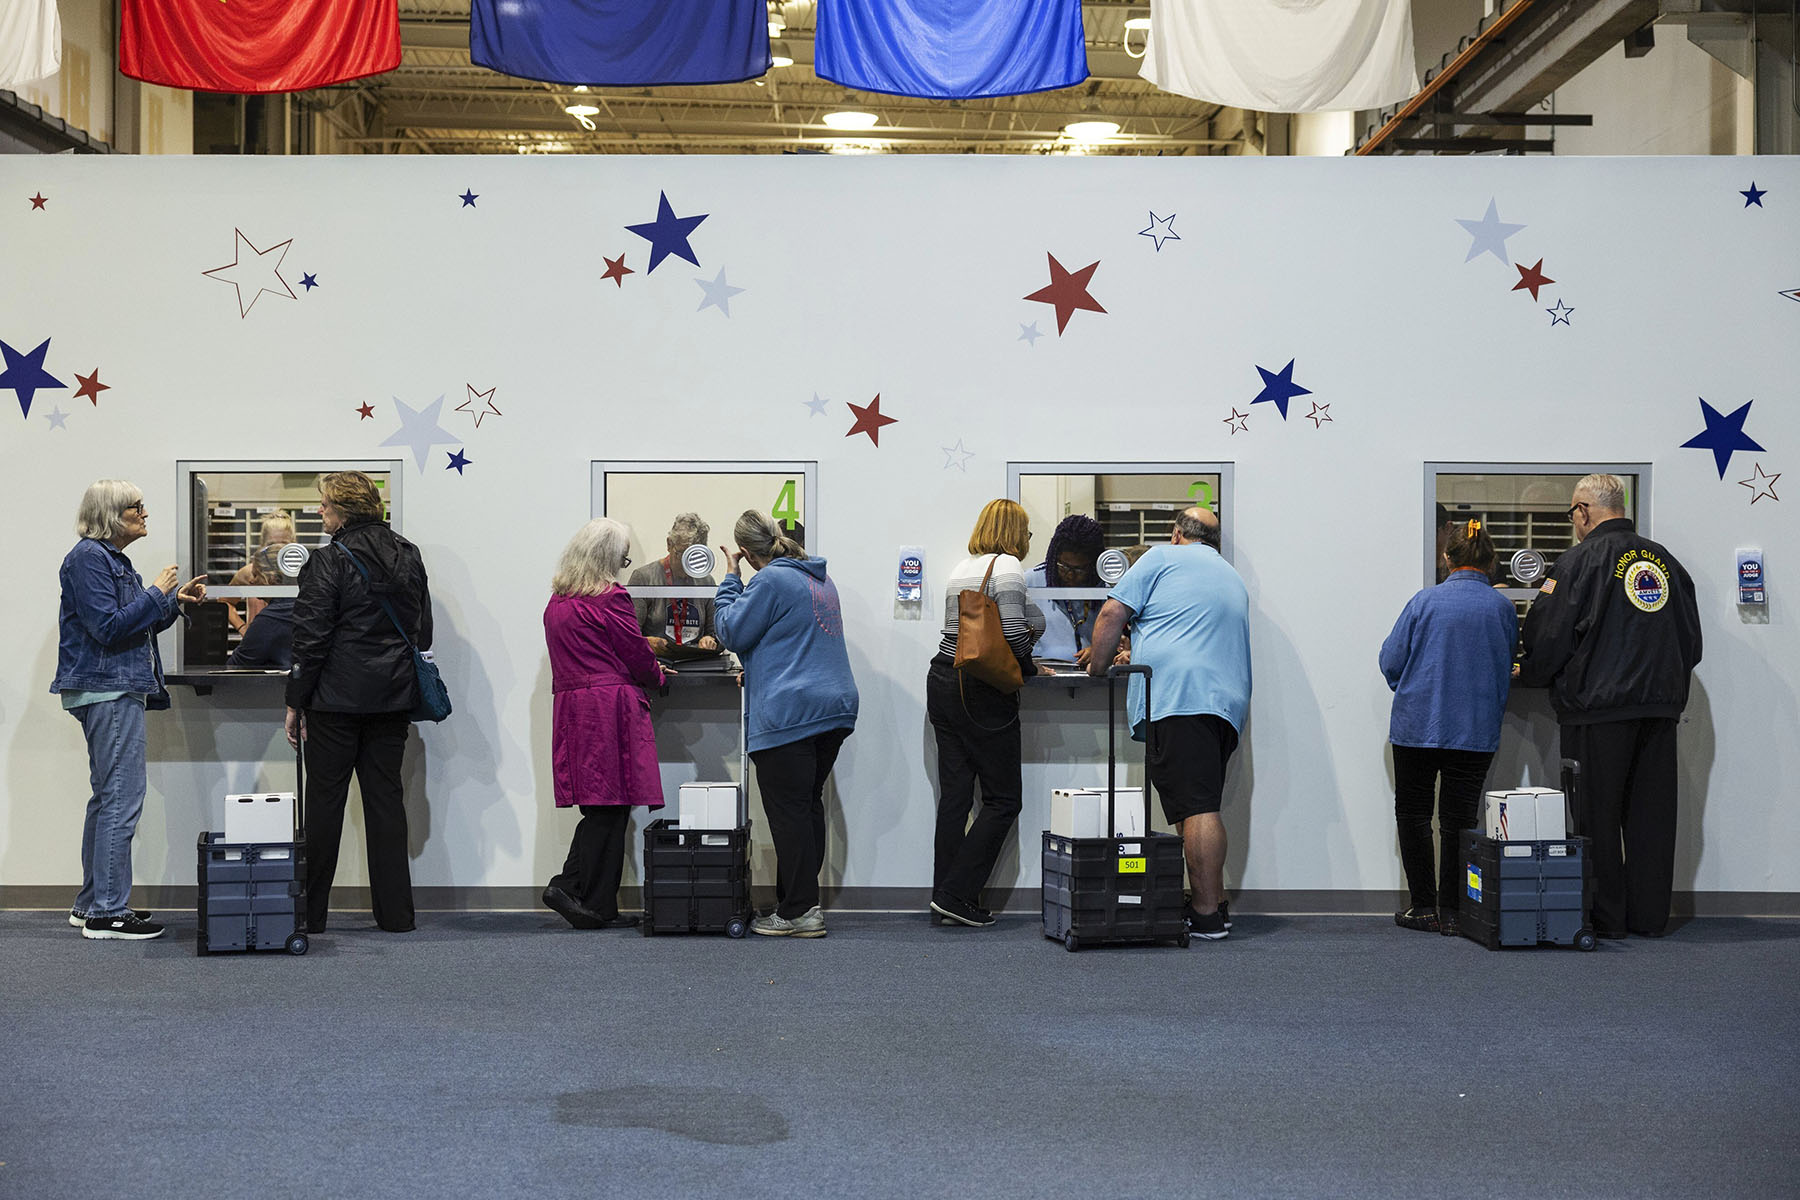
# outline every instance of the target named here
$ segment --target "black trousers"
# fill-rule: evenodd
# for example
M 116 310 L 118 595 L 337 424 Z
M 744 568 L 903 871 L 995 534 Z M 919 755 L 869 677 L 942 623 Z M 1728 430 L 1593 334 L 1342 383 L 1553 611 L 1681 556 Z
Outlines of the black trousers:
M 1477 825 L 1483 786 L 1494 753 L 1394 745 L 1395 810 L 1398 838 L 1412 909 L 1456 911 L 1461 893 L 1460 833 Z M 1434 806 L 1438 815 L 1439 831 L 1435 869 L 1431 828 Z
M 824 863 L 826 832 L 823 789 L 850 729 L 839 729 L 751 753 L 777 859 L 776 876 L 777 914 L 792 921 L 820 903 L 819 877 Z
M 1580 761 L 1582 786 L 1571 804 L 1576 833 L 1591 839 L 1591 863 L 1595 889 L 1590 922 L 1597 931 L 1661 935 L 1666 929 L 1671 902 L 1676 831 L 1676 719 L 1648 718 L 1635 720 L 1560 726 L 1562 756 Z
M 549 886 L 562 890 L 584 908 L 608 921 L 618 916 L 617 898 L 622 879 L 631 805 L 591 805 L 580 806 L 581 818 L 577 824 L 562 871 L 550 880 Z
M 936 738 L 939 789 L 934 858 L 934 891 L 970 904 L 977 904 L 1022 809 L 1022 750 L 1018 695 L 1002 693 L 971 677 L 960 681 L 954 668 L 935 659 L 928 672 L 925 707 Z M 969 818 L 979 780 L 982 800 L 972 823 Z
M 329 896 L 337 866 L 350 779 L 354 772 L 362 797 L 373 916 L 383 930 L 405 931 L 415 926 L 401 768 L 410 721 L 405 713 L 357 714 L 308 710 L 305 714 L 308 735 L 304 743 L 306 768 L 307 906 L 309 927 L 315 931 L 325 928 L 329 910 Z

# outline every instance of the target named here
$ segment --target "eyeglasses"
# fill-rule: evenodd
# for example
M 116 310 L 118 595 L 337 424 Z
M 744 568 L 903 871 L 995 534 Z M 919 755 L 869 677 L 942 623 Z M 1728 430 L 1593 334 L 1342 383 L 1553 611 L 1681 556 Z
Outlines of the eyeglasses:
M 627 555 L 621 560 L 621 568 L 630 566 L 633 560 Z
M 1585 502 L 1576 502 L 1570 506 L 1566 512 L 1566 519 L 1573 524 L 1577 510 L 1585 510 L 1589 505 Z
M 130 512 L 135 511 L 141 516 L 147 516 L 147 509 L 143 501 L 140 501 L 126 506 L 121 512 Z

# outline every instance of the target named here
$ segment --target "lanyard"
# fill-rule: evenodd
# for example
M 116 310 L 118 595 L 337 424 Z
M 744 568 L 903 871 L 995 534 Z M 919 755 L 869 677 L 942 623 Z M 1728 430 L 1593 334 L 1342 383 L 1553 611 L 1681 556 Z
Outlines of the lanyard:
M 688 614 L 688 601 L 684 598 L 669 601 L 668 613 L 670 626 L 673 634 L 672 639 L 677 646 L 682 644 L 682 635 Z M 667 557 L 662 563 L 666 583 L 672 586 L 674 582 L 673 573 Z

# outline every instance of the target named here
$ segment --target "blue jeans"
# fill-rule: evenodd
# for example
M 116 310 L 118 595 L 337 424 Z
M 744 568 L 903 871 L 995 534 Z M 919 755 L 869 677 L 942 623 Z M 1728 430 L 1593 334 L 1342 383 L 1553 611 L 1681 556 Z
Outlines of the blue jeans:
M 131 842 L 142 811 L 147 785 L 145 704 L 128 696 L 79 707 L 71 712 L 81 722 L 88 749 L 92 794 L 87 806 L 82 845 L 83 885 L 72 910 L 91 918 L 115 917 L 127 913 L 132 881 Z

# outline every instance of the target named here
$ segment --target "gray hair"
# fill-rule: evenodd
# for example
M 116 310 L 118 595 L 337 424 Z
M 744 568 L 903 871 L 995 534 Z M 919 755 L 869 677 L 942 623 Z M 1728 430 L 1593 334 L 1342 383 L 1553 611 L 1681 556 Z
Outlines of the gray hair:
M 1217 520 L 1207 521 L 1199 508 L 1188 508 L 1178 513 L 1175 519 L 1175 527 L 1185 539 L 1219 549 L 1222 541 L 1221 527 Z
M 143 493 L 136 485 L 124 480 L 104 479 L 92 483 L 86 490 L 78 508 L 75 530 L 80 537 L 110 540 L 121 533 L 123 510 L 142 501 Z
M 628 526 L 609 518 L 594 518 L 578 530 L 562 552 L 551 586 L 553 594 L 587 596 L 601 594 L 617 581 L 617 577 L 625 565 L 631 534 Z
M 1575 495 L 1586 494 L 1590 497 L 1589 504 L 1596 509 L 1609 512 L 1623 513 L 1626 508 L 1626 485 L 1620 477 L 1605 473 L 1595 473 L 1584 476 L 1574 488 Z
M 696 512 L 685 512 L 677 515 L 673 520 L 666 539 L 666 546 L 671 550 L 687 545 L 696 544 L 704 545 L 710 537 L 710 526 Z
M 746 510 L 737 520 L 734 527 L 734 536 L 739 546 L 761 560 L 770 561 L 776 558 L 805 558 L 805 550 L 798 542 L 784 534 L 779 525 L 768 515 L 756 510 Z

